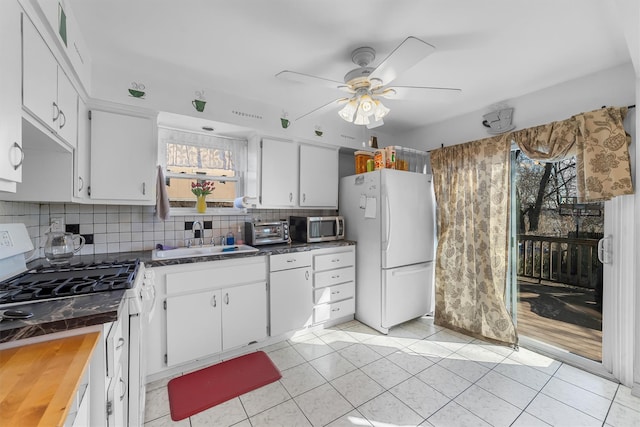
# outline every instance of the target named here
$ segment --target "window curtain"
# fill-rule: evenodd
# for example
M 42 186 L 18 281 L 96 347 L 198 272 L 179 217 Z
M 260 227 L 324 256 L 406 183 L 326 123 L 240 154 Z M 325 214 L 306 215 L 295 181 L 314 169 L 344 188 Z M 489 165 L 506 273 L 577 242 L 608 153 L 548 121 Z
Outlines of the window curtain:
M 517 332 L 505 303 L 508 261 L 510 164 L 510 135 L 502 135 L 481 140 L 431 151 L 431 159 L 438 214 L 438 243 L 435 270 L 435 323 L 465 333 L 512 345 L 517 344 Z
M 585 202 L 609 200 L 617 195 L 633 194 L 628 146 L 632 140 L 623 127 L 623 121 L 627 111 L 627 107 L 617 108 L 609 107 L 576 115 L 566 120 L 517 131 L 511 134 L 522 151 L 531 159 L 547 162 L 557 161 L 572 156 L 576 157 L 578 196 L 580 202 Z
M 163 158 L 166 159 L 166 166 L 169 170 L 173 166 L 241 171 L 245 169 L 246 147 L 246 140 L 225 138 L 165 128 L 159 128 L 159 138 L 162 143 L 161 146 L 165 151 Z

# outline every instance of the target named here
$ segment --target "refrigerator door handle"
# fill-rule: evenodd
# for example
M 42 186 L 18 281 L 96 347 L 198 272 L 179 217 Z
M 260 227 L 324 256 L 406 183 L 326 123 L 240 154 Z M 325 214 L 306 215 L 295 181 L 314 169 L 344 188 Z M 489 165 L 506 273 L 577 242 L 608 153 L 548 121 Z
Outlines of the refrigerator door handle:
M 391 230 L 390 229 L 391 225 L 390 214 L 390 206 L 389 197 L 387 196 L 382 196 L 384 197 L 385 205 L 385 239 L 384 244 L 385 242 L 385 247 L 384 249 L 385 251 L 389 249 L 389 242 L 391 234 Z

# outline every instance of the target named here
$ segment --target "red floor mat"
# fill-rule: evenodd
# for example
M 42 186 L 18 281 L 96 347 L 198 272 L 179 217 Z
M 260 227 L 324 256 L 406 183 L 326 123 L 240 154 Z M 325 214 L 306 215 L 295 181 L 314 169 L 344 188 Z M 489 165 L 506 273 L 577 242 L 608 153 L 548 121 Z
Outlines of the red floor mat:
M 172 421 L 177 421 L 183 419 L 240 395 L 280 379 L 281 375 L 278 369 L 264 352 L 258 351 L 223 362 L 170 380 L 168 384 L 169 401 Z

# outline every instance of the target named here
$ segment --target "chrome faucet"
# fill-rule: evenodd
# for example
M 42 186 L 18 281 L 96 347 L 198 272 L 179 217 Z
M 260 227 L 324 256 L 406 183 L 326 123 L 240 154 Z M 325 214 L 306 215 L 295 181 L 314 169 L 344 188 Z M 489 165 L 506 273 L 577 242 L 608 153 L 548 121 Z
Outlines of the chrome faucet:
M 204 240 L 203 236 L 204 232 L 202 226 L 202 224 L 198 221 L 194 221 L 192 227 L 192 229 L 194 240 L 196 239 L 196 232 L 195 234 L 196 228 L 196 224 L 198 227 L 200 232 L 199 235 L 198 242 L 199 240 L 199 245 L 202 246 L 204 245 Z

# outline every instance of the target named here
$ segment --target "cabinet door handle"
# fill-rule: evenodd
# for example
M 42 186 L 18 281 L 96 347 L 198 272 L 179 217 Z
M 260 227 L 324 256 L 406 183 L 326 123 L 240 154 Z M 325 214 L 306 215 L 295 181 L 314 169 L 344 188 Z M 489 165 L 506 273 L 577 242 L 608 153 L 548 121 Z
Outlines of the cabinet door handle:
M 66 116 L 63 111 L 60 110 L 59 115 L 61 119 L 59 126 L 59 129 L 62 129 L 66 124 Z
M 142 185 L 142 194 L 145 195 L 146 195 L 146 182 L 143 182 Z
M 79 187 L 78 191 L 82 191 L 84 187 L 84 183 L 83 178 L 79 176 L 78 179 Z
M 291 202 L 293 199 L 293 194 L 291 193 L 289 193 L 289 201 Z
M 212 297 L 211 304 L 214 308 L 217 307 L 217 303 L 216 296 L 215 293 Z
M 229 298 L 229 294 L 227 293 L 225 293 L 225 302 L 228 306 L 230 300 Z
M 127 389 L 127 385 L 123 378 L 122 377 L 119 379 L 122 385 L 122 393 L 120 396 L 120 397 L 121 402 L 124 398 L 126 394 Z
M 14 169 L 15 170 L 16 170 L 22 165 L 24 158 L 24 151 L 22 147 L 16 142 L 15 141 L 11 147 L 10 146 L 10 151 L 13 150 L 19 150 L 20 154 L 20 159 L 18 163 L 14 165 L 12 165 Z M 11 156 L 8 157 L 11 159 Z
M 309 272 L 307 271 L 305 271 L 305 279 L 308 280 L 309 278 Z
M 52 103 L 53 111 L 53 116 L 52 118 L 54 122 L 57 121 L 60 115 L 60 110 L 56 102 L 54 102 Z
M 306 193 L 303 193 L 303 202 L 306 202 Z
M 118 341 L 118 343 L 115 348 L 116 350 L 119 349 L 124 346 L 125 342 L 124 338 L 122 337 L 120 337 Z

